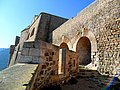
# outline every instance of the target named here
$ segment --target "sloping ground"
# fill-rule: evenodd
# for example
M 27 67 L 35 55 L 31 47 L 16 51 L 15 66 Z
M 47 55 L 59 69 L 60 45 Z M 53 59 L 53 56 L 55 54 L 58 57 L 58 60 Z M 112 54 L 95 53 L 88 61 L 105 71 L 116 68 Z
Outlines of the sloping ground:
M 78 77 L 73 79 L 66 84 L 65 84 L 61 86 L 61 90 L 120 90 L 120 80 L 117 79 L 119 78 L 113 77 L 113 78 L 105 76 L 101 76 L 103 75 L 96 77 Z
M 0 72 L 0 90 L 25 90 L 26 86 L 29 82 L 32 76 L 32 72 L 33 74 L 37 66 L 37 64 L 17 64 L 15 65 L 10 67 Z
M 120 80 L 116 77 L 111 77 L 100 75 L 97 71 L 93 70 L 80 69 L 81 72 L 80 73 L 79 72 L 77 76 L 73 78 L 73 77 L 67 82 L 60 85 L 45 87 L 42 89 L 40 90 L 120 90 Z
M 69 82 L 61 86 L 61 90 L 120 90 L 120 81 L 116 76 L 114 77 L 104 76 L 98 73 L 98 71 L 94 70 L 89 70 L 85 68 L 79 68 L 80 71 L 76 77 L 71 79 L 70 81 L 69 79 Z

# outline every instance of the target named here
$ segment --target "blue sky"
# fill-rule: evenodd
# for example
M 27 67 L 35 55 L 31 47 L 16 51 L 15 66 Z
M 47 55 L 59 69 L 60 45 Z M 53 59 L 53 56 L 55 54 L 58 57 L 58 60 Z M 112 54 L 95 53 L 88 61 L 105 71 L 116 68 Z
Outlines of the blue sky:
M 45 12 L 49 13 L 63 17 L 68 18 L 68 19 L 73 17 L 77 15 L 79 12 L 90 4 L 96 0 L 0 0 L 0 48 L 7 48 L 12 44 L 14 44 L 15 38 L 16 35 L 20 36 L 20 32 L 31 23 L 33 17 L 41 12 Z

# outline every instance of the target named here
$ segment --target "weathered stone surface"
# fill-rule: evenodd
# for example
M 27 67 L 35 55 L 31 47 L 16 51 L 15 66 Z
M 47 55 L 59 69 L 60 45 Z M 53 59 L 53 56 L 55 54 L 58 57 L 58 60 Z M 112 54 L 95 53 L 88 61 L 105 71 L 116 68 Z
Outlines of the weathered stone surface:
M 29 56 L 40 56 L 40 50 L 35 48 L 30 48 L 29 52 Z
M 32 58 L 32 63 L 39 63 L 37 64 L 42 63 L 42 60 L 40 60 L 40 57 L 34 56 Z
M 23 48 L 22 51 L 21 55 L 22 54 L 24 56 L 29 56 L 29 53 L 30 49 L 28 48 Z
M 14 53 L 11 54 L 11 58 L 10 65 L 12 65 L 19 62 L 22 63 L 38 63 L 39 65 L 35 72 L 33 77 L 30 82 L 29 87 L 28 85 L 27 90 L 38 90 L 42 87 L 46 85 L 50 84 L 50 82 L 58 83 L 59 82 L 50 81 L 53 80 L 58 81 L 62 80 L 63 82 L 67 77 L 69 80 L 69 77 L 77 73 L 78 73 L 79 64 L 81 64 L 85 63 L 85 67 L 90 69 L 97 70 L 103 75 L 114 75 L 118 72 L 118 77 L 120 77 L 119 73 L 120 53 L 120 4 L 119 0 L 97 0 L 92 4 L 82 11 L 75 17 L 69 20 L 52 15 L 44 13 L 42 13 L 34 18 L 34 19 L 31 25 L 24 31 L 23 31 L 20 39 L 20 43 L 16 46 Z M 56 76 L 57 80 L 54 79 Z
M 24 63 L 28 63 L 32 62 L 32 56 L 21 56 L 19 62 Z
M 34 42 L 24 42 L 23 48 L 34 48 Z
M 0 72 L 0 90 L 25 90 L 27 85 L 28 85 L 30 80 L 31 80 L 32 74 L 30 73 L 34 73 L 34 70 L 36 70 L 37 65 L 33 64 L 35 65 L 31 64 L 18 64 L 14 65 Z

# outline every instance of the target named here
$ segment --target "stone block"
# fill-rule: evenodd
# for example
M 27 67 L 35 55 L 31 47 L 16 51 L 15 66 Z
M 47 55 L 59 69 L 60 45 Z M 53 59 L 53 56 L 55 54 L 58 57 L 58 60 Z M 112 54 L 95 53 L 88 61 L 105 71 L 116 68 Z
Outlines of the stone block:
M 32 56 L 22 56 L 21 55 L 20 60 L 19 62 L 24 63 L 28 63 L 32 62 Z
M 21 55 L 25 56 L 29 56 L 29 48 L 23 48 L 21 54 Z
M 46 44 L 48 43 L 41 41 L 40 44 L 40 48 L 46 48 Z
M 46 43 L 46 47 L 49 49 L 52 49 L 52 44 Z
M 40 52 L 40 56 L 44 56 L 46 55 L 44 54 L 49 52 L 45 49 L 42 49 L 42 47 L 39 52 Z
M 40 50 L 35 48 L 30 48 L 29 52 L 29 56 L 38 56 L 39 58 L 40 54 Z
M 95 55 L 94 51 L 92 54 L 93 55 Z
M 120 43 L 118 46 L 118 49 L 120 49 Z
M 34 48 L 34 42 L 26 42 L 23 44 L 23 48 Z
M 46 62 L 46 57 L 42 56 L 39 57 L 40 62 Z
M 21 52 L 18 52 L 17 58 L 15 62 L 16 63 L 18 63 L 20 59 L 21 55 Z
M 32 63 L 40 63 L 40 60 L 39 59 L 41 58 L 33 56 L 32 59 Z
M 40 43 L 39 42 L 35 42 L 34 47 L 39 49 L 40 47 Z

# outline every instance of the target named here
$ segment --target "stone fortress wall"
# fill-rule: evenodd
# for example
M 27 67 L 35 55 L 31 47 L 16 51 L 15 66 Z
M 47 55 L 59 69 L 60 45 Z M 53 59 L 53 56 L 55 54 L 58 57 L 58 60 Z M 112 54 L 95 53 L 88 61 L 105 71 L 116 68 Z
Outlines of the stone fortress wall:
M 69 76 L 73 76 L 78 73 L 79 64 L 85 66 L 90 69 L 97 70 L 102 74 L 105 75 L 113 75 L 120 72 L 120 71 L 118 71 L 120 67 L 119 62 L 120 64 L 120 1 L 118 0 L 97 0 L 85 9 L 79 13 L 76 17 L 69 19 L 70 20 L 63 18 L 59 17 L 45 13 L 41 13 L 40 15 L 36 15 L 33 20 L 31 25 L 26 28 L 21 33 L 21 35 L 20 40 L 16 39 L 16 45 L 11 47 L 9 66 L 11 66 L 17 63 L 38 64 L 38 66 L 32 78 L 27 87 L 27 90 L 38 90 L 45 85 L 49 84 L 50 83 L 59 83 L 65 81 L 66 81 L 71 77 Z
M 21 32 L 21 36 L 19 42 L 13 47 L 15 48 L 11 48 L 10 58 L 11 58 L 9 62 L 9 66 L 13 66 L 13 65 L 18 63 L 31 64 L 38 64 L 38 71 L 37 69 L 34 76 L 30 83 L 31 83 L 29 87 L 28 85 L 28 90 L 32 88 L 34 88 L 39 89 L 37 88 L 42 87 L 46 84 L 48 84 L 53 83 L 59 80 L 62 82 L 63 81 L 70 76 L 70 72 L 73 73 L 79 72 L 78 71 L 78 65 L 77 56 L 75 52 L 71 51 L 69 51 L 68 46 L 63 44 L 62 42 L 61 46 L 56 46 L 51 43 L 52 39 L 51 34 L 52 36 L 52 30 L 53 30 L 60 25 L 66 21 L 67 19 L 62 18 L 45 13 L 41 13 L 40 16 L 36 16 L 34 20 L 31 25 L 26 28 Z M 41 82 L 41 86 L 40 86 L 37 84 Z M 18 41 L 18 39 L 15 40 Z M 34 86 L 34 87 L 32 86 L 33 84 Z M 48 37 L 49 35 L 49 39 Z M 64 56 L 63 54 L 64 52 Z M 56 78 L 58 79 L 55 79 Z M 47 81 L 49 82 L 46 82 Z
M 69 48 L 74 51 L 76 51 L 76 42 L 83 37 L 87 37 L 90 41 L 91 45 L 91 57 L 93 65 L 92 66 L 97 65 L 95 64 L 98 60 L 99 61 L 97 70 L 98 69 L 101 73 L 106 74 L 113 74 L 114 68 L 115 70 L 118 64 L 119 64 L 120 56 L 120 17 L 120 1 L 118 0 L 106 0 L 102 1 L 99 0 L 95 2 L 82 11 L 75 17 L 66 22 L 58 28 L 57 29 L 53 31 L 53 44 L 57 45 L 61 45 L 59 44 L 64 41 L 64 42 L 68 44 Z
M 9 64 L 10 66 L 16 64 L 14 63 L 18 63 L 20 61 L 19 58 L 21 55 L 22 50 L 23 48 L 24 42 L 38 41 L 40 40 L 48 42 L 51 42 L 51 35 L 50 37 L 52 30 L 53 30 L 59 26 L 67 20 L 69 20 L 64 18 L 63 18 L 52 15 L 45 13 L 40 13 L 40 15 L 34 17 L 34 18 L 31 25 L 30 25 L 22 31 L 21 30 L 21 35 L 19 43 L 16 44 L 19 44 L 14 46 L 13 44 L 12 47 L 13 45 L 15 49 L 13 50 L 11 47 L 11 54 L 10 56 L 11 60 Z M 47 37 L 50 36 L 49 38 Z M 13 57 L 12 55 L 13 53 Z

